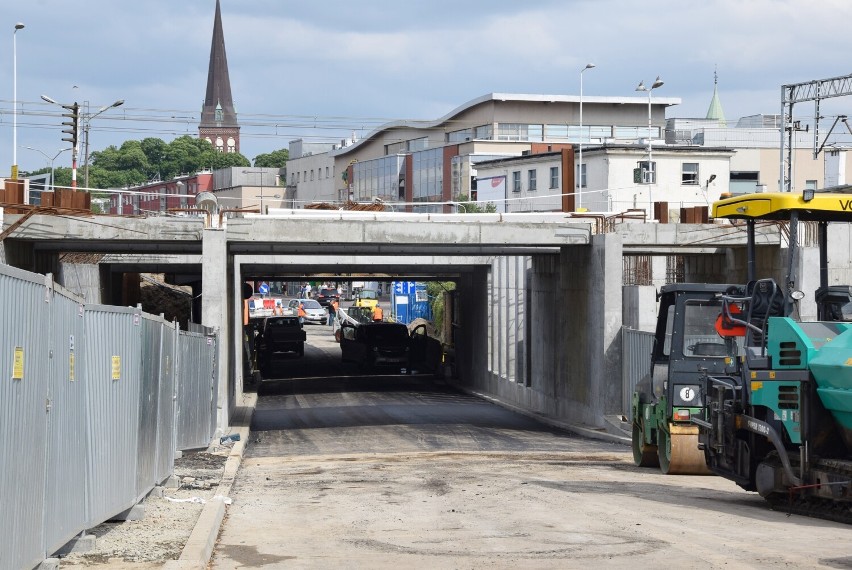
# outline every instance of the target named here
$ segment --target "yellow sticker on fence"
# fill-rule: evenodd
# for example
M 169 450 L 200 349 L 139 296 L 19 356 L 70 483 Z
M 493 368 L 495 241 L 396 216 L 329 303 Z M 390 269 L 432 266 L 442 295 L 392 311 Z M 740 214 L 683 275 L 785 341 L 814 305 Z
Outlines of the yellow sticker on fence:
M 24 373 L 24 351 L 23 347 L 16 346 L 14 349 L 12 380 L 22 380 Z
M 121 364 L 121 356 L 112 356 L 112 380 L 120 380 Z
M 75 379 L 75 357 L 72 349 L 69 356 L 69 381 L 74 383 Z

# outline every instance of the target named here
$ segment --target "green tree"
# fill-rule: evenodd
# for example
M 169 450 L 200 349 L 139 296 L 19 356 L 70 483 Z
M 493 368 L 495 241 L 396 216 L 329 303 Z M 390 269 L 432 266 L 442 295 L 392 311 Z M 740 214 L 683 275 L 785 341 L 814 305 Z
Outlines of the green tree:
M 465 194 L 459 194 L 458 203 L 461 207 L 461 213 L 496 213 L 496 206 L 492 203 L 487 203 L 483 206 L 481 203 L 469 201 L 469 196 Z
M 432 322 L 438 331 L 443 331 L 443 322 L 445 310 L 444 305 L 444 292 L 455 290 L 456 286 L 455 282 L 426 282 L 427 293 L 432 312 Z M 442 339 L 443 343 L 448 339 Z
M 289 159 L 289 149 L 281 149 L 271 152 L 272 153 L 261 154 L 255 157 L 254 162 L 254 167 L 285 168 L 286 164 Z

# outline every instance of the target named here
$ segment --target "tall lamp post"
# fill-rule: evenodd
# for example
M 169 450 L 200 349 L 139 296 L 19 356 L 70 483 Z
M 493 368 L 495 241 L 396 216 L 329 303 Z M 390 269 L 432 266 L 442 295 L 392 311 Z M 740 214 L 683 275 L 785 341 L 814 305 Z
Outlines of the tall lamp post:
M 583 73 L 587 70 L 597 67 L 594 63 L 587 63 L 584 68 L 580 71 L 580 93 L 579 112 L 580 132 L 579 155 L 578 175 L 576 203 L 576 209 L 580 208 L 582 202 L 583 172 L 583 144 L 584 140 L 583 125 Z
M 653 163 L 652 156 L 652 118 L 651 95 L 653 90 L 662 86 L 664 83 L 659 75 L 650 87 L 645 86 L 644 81 L 641 81 L 635 90 L 641 92 L 647 92 L 648 96 L 648 177 L 649 211 L 648 213 L 649 217 L 653 217 L 653 202 L 651 188 L 656 178 L 656 170 Z
M 93 114 L 84 116 L 84 123 L 83 125 L 85 138 L 84 147 L 84 185 L 87 189 L 89 185 L 89 133 L 91 120 L 111 108 L 119 107 L 124 104 L 125 100 L 117 100 L 109 105 L 103 107 Z
M 45 153 L 39 149 L 29 146 L 24 147 L 29 150 L 35 151 L 41 154 L 49 161 L 51 170 L 51 191 L 53 191 L 55 187 L 54 172 L 54 162 L 57 157 L 62 153 L 71 149 L 70 147 L 68 148 L 61 149 L 52 157 L 50 157 Z
M 13 40 L 13 108 L 12 112 L 13 116 L 13 153 L 11 177 L 13 180 L 17 180 L 18 176 L 17 153 L 17 69 L 16 40 L 17 31 L 26 27 L 23 23 L 19 22 L 14 25 Z

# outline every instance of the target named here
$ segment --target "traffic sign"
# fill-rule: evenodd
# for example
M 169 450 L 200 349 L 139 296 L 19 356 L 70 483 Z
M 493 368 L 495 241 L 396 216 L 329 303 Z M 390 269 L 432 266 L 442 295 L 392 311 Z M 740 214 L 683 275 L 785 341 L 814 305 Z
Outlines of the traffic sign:
M 269 286 L 266 282 L 262 282 L 259 286 L 258 290 L 261 295 L 265 295 L 269 293 Z

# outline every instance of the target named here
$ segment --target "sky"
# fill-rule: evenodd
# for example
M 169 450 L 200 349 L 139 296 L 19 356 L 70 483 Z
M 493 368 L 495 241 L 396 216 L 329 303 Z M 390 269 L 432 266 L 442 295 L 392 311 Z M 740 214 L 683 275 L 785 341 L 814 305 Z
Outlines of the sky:
M 410 0 L 325 0 L 318 2 L 279 0 L 220 0 L 233 97 L 241 129 L 241 152 L 249 158 L 287 147 L 291 139 L 332 143 L 355 133 L 359 138 L 392 119 L 434 120 L 473 99 L 492 92 L 579 95 L 581 70 L 588 62 L 597 65 L 583 74 L 583 96 L 648 97 L 634 90 L 640 81 L 653 82 L 658 75 L 665 82 L 652 96 L 679 98 L 682 104 L 668 108 L 667 117 L 705 117 L 711 100 L 716 70 L 723 111 L 729 122 L 742 116 L 781 113 L 781 85 L 848 75 L 852 70 L 846 59 L 852 51 L 852 3 L 848 0 Z M 90 114 L 120 99 L 126 103 L 91 119 L 90 153 L 129 140 L 157 137 L 169 141 L 186 133 L 195 137 L 206 87 L 215 0 L 7 0 L 0 9 L 0 81 L 0 176 L 7 176 L 15 157 L 21 170 L 43 169 L 62 148 L 62 109 L 39 99 L 44 94 L 61 103 L 88 102 Z M 852 98 L 835 98 L 822 104 L 822 115 L 852 112 Z M 801 103 L 794 110 L 805 119 L 814 115 L 814 105 Z M 71 166 L 69 151 L 56 158 L 55 166 Z M 17 131 L 17 158 L 12 152 Z M 13 108 L 19 111 L 14 130 Z M 15 32 L 18 21 L 26 27 Z

